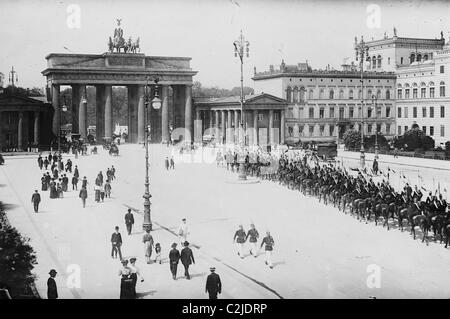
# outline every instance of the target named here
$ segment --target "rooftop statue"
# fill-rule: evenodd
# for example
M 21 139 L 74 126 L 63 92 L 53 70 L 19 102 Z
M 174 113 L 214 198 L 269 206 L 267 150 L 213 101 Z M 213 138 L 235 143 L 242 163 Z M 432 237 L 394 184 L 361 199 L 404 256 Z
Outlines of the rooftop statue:
M 123 33 L 123 29 L 120 27 L 122 19 L 117 19 L 117 27 L 114 31 L 114 38 L 109 37 L 108 46 L 109 52 L 116 52 L 121 53 L 123 48 L 123 53 L 136 53 L 140 50 L 139 43 L 140 41 L 139 36 L 136 41 L 133 41 L 131 37 L 128 38 L 128 41 L 124 39 Z

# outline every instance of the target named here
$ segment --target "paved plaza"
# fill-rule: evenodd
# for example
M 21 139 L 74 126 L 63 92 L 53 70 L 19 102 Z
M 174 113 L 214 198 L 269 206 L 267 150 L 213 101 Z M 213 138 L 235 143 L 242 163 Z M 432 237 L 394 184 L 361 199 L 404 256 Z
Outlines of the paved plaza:
M 165 171 L 164 158 L 171 155 L 171 148 L 159 145 L 150 145 L 150 187 L 153 198 L 151 209 L 154 226 L 153 238 L 162 245 L 163 264 L 144 264 L 144 248 L 142 242 L 142 214 L 144 185 L 144 149 L 138 145 L 121 145 L 119 157 L 111 157 L 101 149 L 98 155 L 70 157 L 79 168 L 81 177 L 87 176 L 89 195 L 87 205 L 83 210 L 77 191 L 66 192 L 63 199 L 50 199 L 47 192 L 41 192 L 42 200 L 39 214 L 34 214 L 30 200 L 33 189 L 40 189 L 40 172 L 36 162 L 37 156 L 23 156 L 9 157 L 5 166 L 0 167 L 0 196 L 8 206 L 7 214 L 11 222 L 22 233 L 31 238 L 31 244 L 37 252 L 38 263 L 35 268 L 38 290 L 42 296 L 46 296 L 46 282 L 48 270 L 54 267 L 58 272 L 57 281 L 61 298 L 119 298 L 119 260 L 111 258 L 110 236 L 117 224 L 120 228 L 124 242 L 122 252 L 125 257 L 137 257 L 137 264 L 143 273 L 145 281 L 137 286 L 138 298 L 205 298 L 204 285 L 210 266 L 215 266 L 222 279 L 223 291 L 221 298 L 364 298 L 372 296 L 379 298 L 449 298 L 450 288 L 447 283 L 450 278 L 450 251 L 442 245 L 431 242 L 428 246 L 418 239 L 414 241 L 408 231 L 402 232 L 393 226 L 390 231 L 372 223 L 366 224 L 340 212 L 334 207 L 321 205 L 315 197 L 307 197 L 270 181 L 250 184 L 238 184 L 236 175 L 223 168 L 217 168 L 215 163 L 188 163 L 176 158 L 175 170 Z M 252 221 L 262 236 L 269 230 L 275 241 L 273 260 L 275 268 L 271 269 L 265 265 L 263 251 L 256 259 L 247 253 L 244 259 L 240 259 L 232 242 L 234 233 L 241 223 L 247 231 Z M 187 218 L 191 233 L 189 237 L 196 262 L 191 268 L 192 280 L 184 280 L 182 265 L 178 267 L 178 280 L 172 280 L 167 259 L 171 243 L 178 242 L 175 232 L 183 216 Z M 112 197 L 103 203 L 94 202 L 93 186 L 94 178 L 100 170 L 104 173 L 111 164 L 115 166 L 117 179 L 112 182 Z M 124 216 L 128 207 L 135 209 L 136 224 L 131 237 L 126 234 Z M 374 267 L 380 270 L 380 288 L 371 288 L 370 280 Z M 439 171 L 439 178 L 448 178 L 448 171 Z M 425 175 L 434 176 L 432 169 Z

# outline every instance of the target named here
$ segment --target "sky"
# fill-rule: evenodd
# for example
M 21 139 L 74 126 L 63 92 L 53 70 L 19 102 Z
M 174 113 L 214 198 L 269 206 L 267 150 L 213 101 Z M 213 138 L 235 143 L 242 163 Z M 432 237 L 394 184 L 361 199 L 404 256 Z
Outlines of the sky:
M 440 38 L 441 29 L 446 39 L 450 38 L 450 1 L 340 1 L 236 0 L 167 0 L 163 1 L 145 0 L 118 1 L 114 0 L 34 0 L 0 0 L 0 40 L 0 70 L 5 76 L 4 84 L 8 85 L 8 74 L 12 66 L 17 71 L 20 87 L 45 87 L 45 79 L 40 72 L 46 68 L 45 56 L 50 53 L 83 53 L 100 54 L 106 52 L 108 39 L 113 33 L 116 26 L 116 18 L 121 18 L 125 37 L 140 38 L 141 51 L 147 55 L 192 57 L 191 68 L 199 73 L 193 78 L 204 86 L 217 86 L 230 89 L 239 85 L 240 75 L 239 59 L 235 57 L 233 43 L 239 36 L 241 30 L 250 44 L 250 57 L 244 59 L 244 85 L 252 86 L 253 67 L 260 71 L 268 70 L 270 64 L 278 66 L 283 58 L 287 65 L 307 61 L 313 68 L 320 69 L 328 64 L 338 69 L 346 57 L 350 63 L 354 58 L 353 44 L 355 36 L 363 35 L 366 40 L 382 38 L 385 32 L 392 37 L 394 25 L 400 37 Z M 77 7 L 79 11 L 79 25 L 76 18 Z

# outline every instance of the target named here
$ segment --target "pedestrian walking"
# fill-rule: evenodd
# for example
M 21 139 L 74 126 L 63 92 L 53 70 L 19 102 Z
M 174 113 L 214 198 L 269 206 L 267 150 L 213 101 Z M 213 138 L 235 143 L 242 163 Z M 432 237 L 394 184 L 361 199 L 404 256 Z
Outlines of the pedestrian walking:
M 170 169 L 175 169 L 175 165 L 173 157 L 173 155 L 170 160 Z
M 111 185 L 108 179 L 105 183 L 104 189 L 105 191 L 105 196 L 106 198 L 110 198 L 111 196 Z
M 72 188 L 73 190 L 77 190 L 78 178 L 75 176 L 73 176 L 72 179 Z
M 37 213 L 38 213 L 39 206 L 40 200 L 41 202 L 41 197 L 37 190 L 35 190 L 35 194 L 34 192 L 31 199 L 32 204 L 33 202 L 34 212 Z
M 43 162 L 45 170 L 47 170 L 48 169 L 49 161 L 47 157 L 46 156 Z
M 111 173 L 112 179 L 115 179 L 116 178 L 115 174 L 116 170 L 114 167 L 114 165 L 112 165 L 111 169 Z
M 188 227 L 187 223 L 186 218 L 183 218 L 181 223 L 178 229 L 178 232 L 177 232 L 180 239 L 181 245 L 183 246 L 185 241 L 187 241 L 187 237 L 189 233 Z
M 244 258 L 243 251 L 243 246 L 246 240 L 246 234 L 244 230 L 242 225 L 239 225 L 239 229 L 235 232 L 235 234 L 233 238 L 233 243 L 236 242 L 238 257 L 239 255 L 242 260 Z
M 121 235 L 119 231 L 119 227 L 117 226 L 115 227 L 115 231 L 111 236 L 111 242 L 112 246 L 111 255 L 112 259 L 117 258 L 117 254 L 119 255 L 119 259 L 122 260 L 122 255 L 121 251 L 122 239 Z
M 180 253 L 176 247 L 177 247 L 177 243 L 173 243 L 171 246 L 172 248 L 169 253 L 169 258 L 170 270 L 172 274 L 173 279 L 176 280 L 177 268 L 180 258 Z
M 95 200 L 98 204 L 100 201 L 100 186 L 96 184 L 95 186 L 94 184 Z
M 249 251 L 251 255 L 253 255 L 256 259 L 258 250 L 257 247 L 257 241 L 259 237 L 259 234 L 255 227 L 255 226 L 252 222 L 251 227 L 251 229 L 247 232 L 246 241 L 249 237 L 250 249 Z
M 129 208 L 127 213 L 125 215 L 125 222 L 128 235 L 131 235 L 132 229 L 134 222 L 134 217 L 132 213 L 132 210 Z
M 185 241 L 184 243 L 184 247 L 181 252 L 180 257 L 180 258 L 185 270 L 185 275 L 186 279 L 190 280 L 189 267 L 190 265 L 195 263 L 194 257 L 192 251 L 189 247 L 189 242 Z
M 102 202 L 104 202 L 105 194 L 105 190 L 103 185 L 101 186 L 100 187 L 100 198 Z
M 377 175 L 378 171 L 378 163 L 376 159 L 374 159 L 373 164 L 373 165 L 372 169 L 375 175 Z
M 86 187 L 82 187 L 80 191 L 79 196 L 81 198 L 83 207 L 84 209 L 86 205 L 86 200 L 88 196 Z
M 160 243 L 156 243 L 155 246 L 155 252 L 156 256 L 154 262 L 156 263 L 158 260 L 159 258 L 159 264 L 163 263 L 162 262 L 161 257 L 161 247 Z
M 143 239 L 144 246 L 145 250 L 145 255 L 147 264 L 150 264 L 151 262 L 151 258 L 153 245 L 154 243 L 153 238 L 150 233 L 150 229 L 148 227 L 146 230 L 146 234 L 144 234 Z
M 41 176 L 41 190 L 43 191 L 47 191 L 48 187 L 48 185 L 46 180 L 46 176 L 44 173 L 42 178 Z
M 221 282 L 220 277 L 219 275 L 215 273 L 216 268 L 214 267 L 210 267 L 211 274 L 208 275 L 206 282 L 205 292 L 209 294 L 209 299 L 217 299 L 217 294 L 221 294 L 222 286 Z
M 82 182 L 82 187 L 87 188 L 87 184 L 88 184 L 86 177 L 87 176 L 84 176 Z
M 79 178 L 80 174 L 79 176 L 79 171 L 77 165 L 75 165 L 74 171 L 73 175 L 78 178 Z
M 121 260 L 122 266 L 123 267 L 119 270 L 118 274 L 121 278 L 120 293 L 120 299 L 133 299 L 135 298 L 134 289 L 134 280 L 132 277 L 132 271 L 130 267 L 128 267 L 128 260 Z
M 138 279 L 139 278 L 141 282 L 144 282 L 144 278 L 141 273 L 139 268 L 135 265 L 136 259 L 135 257 L 129 259 L 130 264 L 129 267 L 131 271 L 131 275 L 130 276 L 133 280 L 133 284 L 132 288 L 133 299 L 135 299 L 137 295 L 136 292 L 136 286 Z
M 40 153 L 37 160 L 38 164 L 38 165 L 40 169 L 41 171 L 43 167 L 43 160 L 41 155 Z
M 168 157 L 166 157 L 165 162 L 165 166 L 166 170 L 169 170 L 169 161 Z
M 48 299 L 56 299 L 58 298 L 57 285 L 55 279 L 57 273 L 56 270 L 52 269 L 51 269 L 49 273 L 50 277 L 48 278 L 47 285 L 47 295 Z
M 260 248 L 265 244 L 265 248 L 266 258 L 265 263 L 267 266 L 268 264 L 271 269 L 273 268 L 272 259 L 271 260 L 273 250 L 274 242 L 274 241 L 268 230 L 266 233 L 266 237 L 263 238 Z

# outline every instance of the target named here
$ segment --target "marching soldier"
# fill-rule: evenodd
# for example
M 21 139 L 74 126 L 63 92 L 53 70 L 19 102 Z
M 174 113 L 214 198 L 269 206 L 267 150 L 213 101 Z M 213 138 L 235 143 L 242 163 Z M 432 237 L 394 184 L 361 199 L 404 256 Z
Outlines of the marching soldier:
M 209 294 L 209 299 L 217 299 L 217 295 L 221 293 L 221 291 L 222 287 L 220 277 L 219 275 L 215 273 L 215 267 L 210 267 L 211 274 L 209 275 L 208 275 L 206 283 L 205 292 Z
M 265 249 L 266 257 L 265 264 L 269 266 L 272 270 L 273 268 L 273 266 L 271 258 L 272 256 L 274 241 L 268 230 L 266 233 L 266 237 L 263 238 L 260 248 L 265 244 Z
M 233 238 L 233 243 L 236 242 L 238 251 L 237 253 L 240 257 L 242 259 L 244 258 L 243 253 L 243 244 L 245 243 L 246 239 L 246 235 L 242 225 L 239 225 L 239 229 L 235 232 L 235 234 Z
M 259 234 L 255 227 L 255 226 L 252 222 L 251 227 L 251 228 L 248 232 L 246 237 L 246 241 L 250 236 L 249 243 L 250 241 L 250 254 L 254 256 L 256 259 L 257 255 L 257 247 L 256 242 L 257 244 L 257 239 L 259 238 Z

